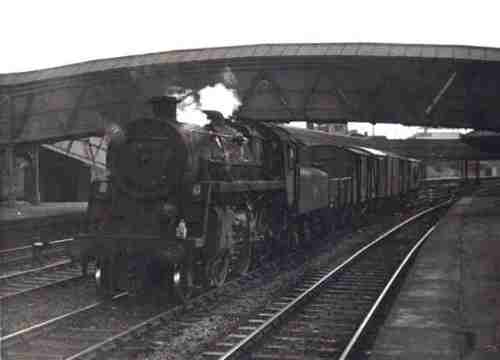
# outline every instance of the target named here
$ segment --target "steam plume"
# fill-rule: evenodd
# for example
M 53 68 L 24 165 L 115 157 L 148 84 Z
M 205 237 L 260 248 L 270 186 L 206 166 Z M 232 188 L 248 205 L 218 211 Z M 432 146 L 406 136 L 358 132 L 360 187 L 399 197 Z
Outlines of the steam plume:
M 241 105 L 241 101 L 238 96 L 236 89 L 237 83 L 237 78 L 227 65 L 223 72 L 219 74 L 220 81 L 213 86 L 209 85 L 204 87 L 198 91 L 177 87 L 169 87 L 166 94 L 176 96 L 180 101 L 178 109 L 178 120 L 182 122 L 191 123 L 199 125 L 204 125 L 208 123 L 206 116 L 201 110 L 215 110 L 219 111 L 226 117 L 231 116 Z

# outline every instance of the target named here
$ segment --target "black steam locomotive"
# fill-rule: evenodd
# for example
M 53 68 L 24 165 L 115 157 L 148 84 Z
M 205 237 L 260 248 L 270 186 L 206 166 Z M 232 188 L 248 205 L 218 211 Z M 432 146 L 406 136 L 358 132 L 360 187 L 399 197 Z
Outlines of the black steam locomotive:
M 333 136 L 323 132 L 286 127 L 270 123 L 256 123 L 226 119 L 216 111 L 205 111 L 210 123 L 203 127 L 179 123 L 176 119 L 176 99 L 167 97 L 153 99 L 154 117 L 141 119 L 128 123 L 124 129 L 116 129 L 110 136 L 107 157 L 109 179 L 93 182 L 87 213 L 87 230 L 80 240 L 80 259 L 85 270 L 90 260 L 96 260 L 97 266 L 95 276 L 99 291 L 109 294 L 120 288 L 139 289 L 160 282 L 182 298 L 187 297 L 195 286 L 222 286 L 229 273 L 242 274 L 248 271 L 252 263 L 262 261 L 271 256 L 301 248 L 315 246 L 320 237 L 367 211 L 411 195 L 418 187 L 422 172 L 420 162 L 368 148 L 339 145 Z

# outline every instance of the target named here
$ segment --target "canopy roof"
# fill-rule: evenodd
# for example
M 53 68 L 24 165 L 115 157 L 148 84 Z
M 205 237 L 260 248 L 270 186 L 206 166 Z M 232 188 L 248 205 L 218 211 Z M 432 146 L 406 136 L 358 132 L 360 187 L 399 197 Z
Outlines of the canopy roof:
M 201 90 L 205 86 L 221 83 L 236 91 L 242 103 L 236 115 L 251 120 L 285 122 L 291 121 L 336 122 L 353 121 L 395 123 L 410 125 L 500 130 L 500 104 L 497 100 L 500 84 L 500 49 L 479 47 L 459 46 L 346 43 L 325 44 L 289 44 L 255 45 L 175 51 L 92 61 L 49 69 L 22 73 L 0 75 L 0 144 L 11 142 L 32 142 L 86 136 L 111 122 L 123 123 L 148 113 L 145 103 L 152 96 Z
M 388 157 L 386 156 L 391 155 L 393 154 L 389 154 L 380 150 L 375 149 L 362 146 L 357 147 L 365 151 L 374 156 L 381 157 Z

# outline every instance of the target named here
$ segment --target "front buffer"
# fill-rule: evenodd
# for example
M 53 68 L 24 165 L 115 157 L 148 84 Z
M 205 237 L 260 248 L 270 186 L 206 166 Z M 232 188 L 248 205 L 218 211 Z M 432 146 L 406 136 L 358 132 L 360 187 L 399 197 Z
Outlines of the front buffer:
M 71 252 L 74 259 L 81 263 L 83 275 L 87 275 L 90 262 L 95 262 L 95 270 L 93 275 L 96 282 L 97 290 L 100 295 L 111 296 L 118 291 L 123 290 L 133 293 L 157 284 L 162 284 L 168 287 L 180 286 L 183 280 L 182 267 L 189 249 L 189 244 L 187 239 L 176 238 L 172 240 L 167 240 L 157 236 L 138 234 L 122 234 L 91 233 L 78 235 Z

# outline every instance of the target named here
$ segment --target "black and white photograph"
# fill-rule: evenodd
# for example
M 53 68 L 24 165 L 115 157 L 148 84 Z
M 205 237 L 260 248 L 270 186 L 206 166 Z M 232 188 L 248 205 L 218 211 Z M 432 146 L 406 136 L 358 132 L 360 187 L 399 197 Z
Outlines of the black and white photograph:
M 0 7 L 0 360 L 316 360 L 500 360 L 500 53 L 499 5 L 492 1 L 459 2 L 453 1 L 251 1 L 62 1 L 6 0 Z

